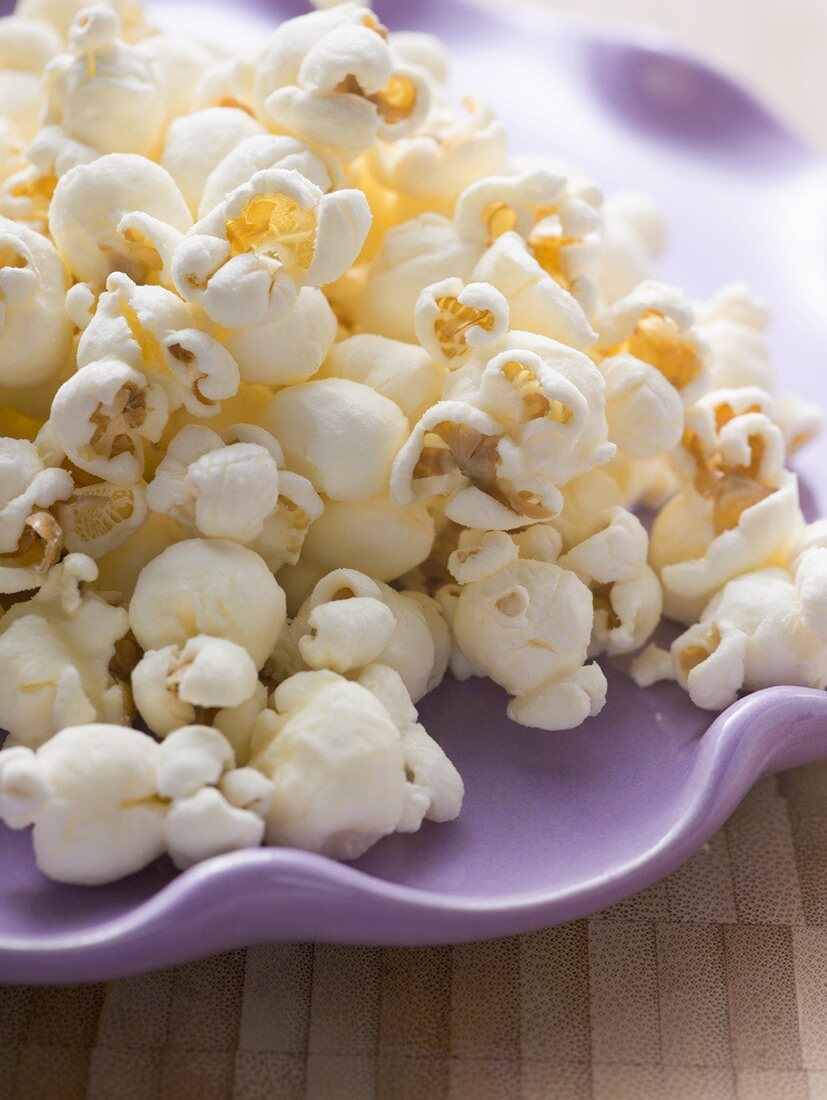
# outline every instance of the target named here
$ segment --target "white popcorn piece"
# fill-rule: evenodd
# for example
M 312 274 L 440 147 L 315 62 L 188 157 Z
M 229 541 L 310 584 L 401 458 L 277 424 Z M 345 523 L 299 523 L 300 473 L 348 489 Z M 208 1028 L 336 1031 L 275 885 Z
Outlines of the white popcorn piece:
M 16 743 L 33 747 L 43 743 L 64 726 L 92 721 L 122 718 L 125 707 L 123 692 L 110 673 L 109 666 L 115 654 L 115 645 L 129 629 L 125 610 L 110 606 L 85 587 L 98 575 L 93 560 L 73 553 L 52 568 L 42 587 L 31 599 L 12 605 L 0 621 L 0 676 L 6 688 L 0 697 L 0 728 L 8 730 Z
M 163 853 L 165 805 L 156 795 L 156 772 L 160 746 L 143 733 L 123 726 L 103 724 L 82 724 L 63 729 L 25 763 L 25 774 L 20 776 L 21 758 L 4 760 L 15 749 L 0 752 L 0 811 L 5 822 L 15 828 L 34 822 L 33 841 L 37 866 L 48 877 L 59 882 L 93 885 L 114 881 L 142 869 Z M 18 791 L 16 781 L 22 780 L 22 790 Z
M 505 128 L 486 104 L 466 98 L 459 109 L 440 99 L 433 98 L 427 117 L 415 133 L 391 143 L 379 142 L 367 152 L 367 161 L 372 175 L 380 185 L 404 197 L 445 207 L 441 212 L 450 213 L 450 208 L 462 192 L 476 180 L 499 172 L 505 167 L 507 138 Z M 408 63 L 426 68 L 422 63 L 408 57 Z M 398 42 L 398 34 L 391 41 Z
M 178 800 L 172 805 L 164 821 L 164 838 L 171 858 L 178 869 L 184 870 L 203 860 L 226 853 L 259 846 L 264 838 L 265 823 L 259 814 L 232 806 L 218 789 L 205 787 L 190 797 Z
M 50 24 L 63 39 L 68 36 L 72 22 L 81 11 L 89 6 L 87 0 L 17 0 L 16 13 L 20 16 Z M 104 0 L 118 15 L 125 40 L 132 42 L 139 41 L 150 33 L 142 5 L 134 0 Z
M 0 95 L 2 99 L 4 116 L 17 134 L 24 139 L 32 138 L 37 131 L 43 106 L 41 74 L 53 57 L 62 50 L 62 40 L 55 30 L 43 21 L 26 17 L 18 5 L 15 14 L 0 18 Z
M 689 484 L 661 510 L 652 529 L 651 560 L 664 586 L 664 613 L 686 624 L 696 621 L 706 603 L 727 581 L 743 573 L 784 561 L 802 526 L 796 476 L 784 469 L 784 446 L 780 430 L 760 410 L 761 390 L 722 390 L 708 395 L 687 412 L 687 429 L 675 461 Z
M 73 19 L 68 35 L 69 52 L 54 57 L 44 69 L 45 103 L 44 120 L 47 125 L 58 125 L 74 140 L 104 153 L 132 153 L 151 157 L 157 152 L 166 115 L 166 87 L 163 72 L 151 56 L 120 40 L 120 17 L 112 7 L 102 4 L 83 8 Z
M 676 679 L 671 652 L 663 649 L 655 644 L 649 643 L 631 663 L 629 671 L 631 677 L 639 687 L 645 688 L 664 681 L 671 681 Z
M 76 466 L 94 476 L 117 485 L 131 485 L 143 474 L 145 443 L 160 440 L 168 418 L 168 402 L 164 388 L 150 378 L 115 358 L 99 360 L 83 367 L 61 386 L 54 398 L 49 424 L 55 438 L 65 453 Z
M 632 292 L 638 284 L 652 277 L 653 262 L 661 253 L 665 244 L 666 232 L 661 214 L 651 198 L 638 192 L 622 192 L 607 196 L 601 209 L 599 264 L 596 279 L 599 292 L 604 302 L 611 305 Z
M 392 463 L 408 435 L 408 421 L 396 404 L 369 387 L 343 378 L 325 378 L 286 388 L 275 395 L 263 415 L 262 422 L 280 440 L 288 466 L 311 481 L 317 490 L 335 500 L 361 500 L 387 491 Z
M 600 204 L 603 197 L 594 185 L 543 167 L 534 167 L 524 171 L 479 179 L 470 185 L 458 199 L 454 219 L 459 235 L 489 247 L 503 234 L 516 232 L 527 244 L 540 269 L 552 278 L 566 292 L 558 299 L 567 313 L 574 313 L 572 299 L 581 303 L 587 314 L 591 314 L 598 304 L 595 282 L 599 253 Z M 509 250 L 508 256 L 513 260 L 513 250 Z
M 338 160 L 323 150 L 313 151 L 303 142 L 293 137 L 259 132 L 244 139 L 234 146 L 215 166 L 204 183 L 198 210 L 199 217 L 204 217 L 236 189 L 249 181 L 257 172 L 273 168 L 291 169 L 297 171 L 324 192 L 344 187 L 344 175 Z
M 193 539 L 175 543 L 149 562 L 140 573 L 129 606 L 129 624 L 143 650 L 158 649 L 168 645 L 184 646 L 191 637 L 202 634 L 225 639 L 245 648 L 260 669 L 274 648 L 285 619 L 285 596 L 262 559 L 250 550 L 230 541 L 214 539 Z
M 248 112 L 251 116 L 255 116 L 252 87 L 258 53 L 243 52 L 238 55 L 222 56 L 215 60 L 201 75 L 194 87 L 191 108 L 197 110 L 214 106 L 239 108 Z
M 294 169 L 272 168 L 257 172 L 196 224 L 177 246 L 172 261 L 172 273 L 176 289 L 186 300 L 199 304 L 215 323 L 231 329 L 275 322 L 291 307 L 301 286 L 320 286 L 338 279 L 356 259 L 369 230 L 371 213 L 363 192 L 347 189 L 326 194 Z
M 361 657 L 363 665 L 376 662 L 394 669 L 402 679 L 412 700 L 416 702 L 437 685 L 445 671 L 445 652 L 444 625 L 431 607 L 427 614 L 418 595 L 399 592 L 355 570 L 339 568 L 329 573 L 316 584 L 290 626 L 290 642 L 304 659 L 305 648 L 313 660 L 321 659 L 325 651 L 324 642 L 318 646 L 304 638 L 313 631 L 312 617 L 320 625 L 327 622 L 328 633 L 336 632 L 343 656 L 337 658 L 340 663 L 347 660 L 350 670 L 358 667 L 357 658 Z M 352 599 L 360 600 L 354 607 L 354 617 L 361 614 L 375 620 L 376 638 L 359 638 L 360 630 L 355 624 L 349 629 L 347 617 L 350 609 L 330 608 L 329 604 L 349 604 Z M 392 613 L 393 624 L 372 605 L 380 601 Z M 346 638 L 349 633 L 356 635 L 351 641 Z M 386 638 L 388 624 L 392 630 Z
M 557 561 L 560 566 L 573 571 L 591 589 L 594 606 L 594 620 L 589 656 L 605 653 L 615 655 L 639 649 L 650 637 L 659 623 L 663 605 L 662 591 L 658 578 L 647 562 L 649 544 L 645 528 L 633 514 L 622 508 L 614 508 L 606 517 L 605 526 L 572 548 Z
M 150 60 L 163 77 L 165 112 L 165 122 L 168 126 L 177 117 L 189 114 L 195 107 L 194 100 L 195 90 L 205 72 L 215 63 L 216 53 L 210 46 L 193 38 L 183 37 L 173 33 L 153 33 L 138 43 L 137 51 Z
M 67 550 L 73 553 L 84 553 L 95 560 L 123 545 L 144 523 L 148 514 L 144 488 L 140 483 L 124 486 L 110 484 L 106 482 L 94 482 L 88 485 L 75 486 L 70 495 L 56 504 L 54 511 L 62 532 L 63 542 Z
M 518 559 L 520 555 L 518 544 L 504 532 L 496 531 L 480 532 L 465 529 L 460 535 L 458 547 L 448 558 L 448 570 L 460 586 L 485 579 Z
M 262 733 L 271 733 L 254 757 L 251 764 L 272 780 L 275 788 L 266 820 L 266 841 L 271 844 L 286 844 L 341 859 L 355 859 L 382 837 L 394 831 L 402 818 L 406 794 L 405 761 L 399 732 L 384 707 L 372 692 L 329 671 L 297 673 L 276 688 L 274 721 Z
M 818 618 L 822 634 L 815 633 L 809 624 L 807 587 L 814 584 L 822 591 L 827 583 L 827 561 L 820 551 L 815 551 L 818 557 L 810 560 L 800 580 L 781 568 L 760 569 L 731 580 L 706 607 L 699 622 L 693 625 L 672 644 L 671 653 L 678 682 L 687 690 L 695 704 L 706 709 L 722 709 L 734 701 L 741 690 L 749 691 L 780 684 L 794 684 L 824 689 L 827 684 L 827 645 L 824 640 L 823 618 Z M 810 550 L 803 556 L 807 558 L 815 552 Z
M 147 491 L 149 505 L 152 509 L 169 515 L 201 536 L 232 539 L 243 544 L 252 542 L 261 534 L 266 520 L 277 509 L 279 493 L 279 455 L 260 443 L 248 442 L 225 443 L 221 436 L 204 426 L 190 425 L 185 427 L 172 439 Z
M 248 139 L 264 135 L 264 128 L 244 110 L 236 107 L 210 107 L 183 115 L 174 120 L 167 131 L 160 163 L 172 176 L 194 215 L 198 214 L 205 186 L 212 173 L 236 147 Z M 246 182 L 248 175 L 238 182 Z M 219 197 L 224 198 L 229 191 Z
M 298 639 L 298 649 L 306 665 L 312 669 L 328 669 L 343 674 L 355 668 L 361 668 L 376 660 L 388 644 L 396 627 L 396 620 L 391 610 L 379 599 L 372 597 L 352 597 L 346 600 L 335 600 L 312 607 L 307 619 L 308 632 Z
M 293 305 L 285 315 L 271 323 L 249 328 L 222 330 L 221 339 L 237 364 L 243 382 L 275 388 L 300 383 L 308 380 L 317 373 L 333 347 L 337 331 L 336 317 L 322 291 L 312 287 L 302 287 Z
M 426 213 L 389 229 L 385 234 L 381 246 L 370 264 L 364 289 L 359 302 L 356 319 L 361 330 L 409 343 L 417 342 L 414 322 L 416 301 L 425 287 L 451 277 L 458 277 L 464 282 L 477 280 L 492 281 L 488 276 L 473 272 L 483 250 L 478 243 L 461 238 L 450 220 L 437 214 Z
M 694 312 L 688 298 L 676 288 L 647 279 L 623 298 L 613 304 L 601 319 L 597 351 L 601 358 L 606 359 L 625 353 L 654 366 L 678 392 L 685 404 L 689 404 L 708 388 L 709 350 L 694 324 Z
M 323 514 L 314 521 L 306 536 L 302 561 L 326 572 L 342 567 L 363 572 L 380 581 L 391 581 L 414 569 L 428 558 L 434 542 L 434 523 L 425 503 L 415 503 L 402 507 L 397 505 L 385 494 L 354 501 L 326 500 Z
M 550 519 L 561 511 L 563 500 L 559 486 L 612 457 L 615 446 L 608 442 L 602 377 L 584 354 L 547 339 L 522 332 L 511 333 L 497 344 L 497 353 L 479 370 L 475 364 L 450 376 L 444 396 L 456 395 L 464 400 L 443 400 L 426 412 L 395 460 L 391 481 L 391 496 L 399 505 L 437 493 L 449 498 L 444 514 L 465 527 L 507 530 Z
M 256 665 L 245 649 L 226 639 L 197 635 L 181 646 L 172 645 L 146 652 L 132 672 L 131 683 L 135 706 L 149 728 L 162 738 L 180 727 L 191 725 L 202 711 L 240 707 L 254 696 L 258 682 Z
M 433 360 L 451 369 L 456 369 L 464 365 L 476 349 L 494 346 L 509 328 L 509 305 L 503 294 L 492 285 L 480 281 L 464 285 L 461 279 L 451 278 L 426 287 L 418 297 L 415 309 L 415 325 L 418 341 Z
M 426 72 L 434 84 L 443 85 L 448 78 L 449 64 L 447 49 L 443 42 L 435 35 L 424 32 L 402 30 L 391 33 L 388 40 L 395 55 L 407 64 Z
M 261 818 L 265 818 L 271 805 L 274 789 L 273 783 L 259 771 L 251 767 L 238 767 L 225 772 L 218 784 L 219 789 L 229 804 L 239 809 L 250 810 Z
M 439 400 L 445 372 L 423 348 L 370 333 L 360 333 L 333 344 L 321 372 L 323 376 L 344 378 L 368 386 L 397 404 L 413 425 L 426 410 Z
M 232 747 L 221 733 L 205 725 L 187 725 L 169 734 L 163 741 L 158 755 L 157 776 L 157 788 L 160 796 L 171 801 L 190 797 L 206 786 L 216 786 L 225 772 L 233 766 L 234 761 Z
M 588 349 L 595 341 L 596 335 L 581 305 L 569 291 L 549 273 L 531 253 L 526 243 L 516 232 L 508 231 L 498 236 L 475 265 L 473 277 L 496 287 L 508 300 L 512 327 L 555 339 L 582 350 Z
M 491 576 L 463 586 L 453 609 L 452 634 L 457 647 L 476 675 L 487 675 L 514 696 L 508 707 L 508 716 L 517 723 L 547 730 L 570 729 L 600 712 L 605 702 L 606 680 L 598 665 L 585 665 L 593 624 L 592 594 L 575 574 L 547 561 L 519 560 L 496 570 Z
M 34 444 L 24 440 L 1 438 L 0 443 L 0 593 L 7 594 L 39 588 L 60 556 L 64 543 L 64 532 L 54 514 L 54 504 L 69 497 L 73 489 L 73 481 L 68 471 L 46 465 Z
M 198 328 L 194 311 L 171 292 L 159 286 L 138 286 L 125 274 L 117 272 L 109 276 L 93 317 L 83 332 L 77 349 L 77 364 L 81 367 L 112 356 L 142 372 L 164 389 L 170 413 L 182 405 L 194 416 L 213 417 L 221 408 L 221 402 L 237 394 L 240 382 L 239 370 L 233 358 L 219 342 Z
M 457 770 L 443 750 L 418 722 L 416 710 L 398 673 L 384 665 L 372 664 L 363 669 L 358 678 L 358 682 L 372 692 L 383 705 L 401 734 L 407 782 L 405 804 L 402 817 L 396 828 L 401 832 L 416 832 L 424 819 L 442 823 L 454 820 L 460 813 L 464 795 L 464 784 Z
M 623 353 L 604 360 L 600 365 L 606 384 L 606 413 L 610 439 L 624 456 L 632 458 L 645 458 L 673 450 L 680 441 L 684 425 L 684 410 L 680 395 L 676 389 L 657 368 L 631 355 Z
M 311 13 L 282 23 L 265 45 L 257 64 L 253 90 L 258 113 L 276 128 L 337 149 L 343 157 L 351 158 L 373 145 L 378 138 L 391 142 L 412 133 L 426 117 L 430 101 L 430 84 L 424 71 L 398 60 L 387 40 L 387 33 L 371 13 L 358 4 L 344 4 L 328 11 Z
M 63 368 L 71 348 L 72 326 L 65 308 L 65 297 L 69 282 L 65 268 L 53 245 L 43 236 L 7 218 L 0 218 L 0 387 L 21 389 L 45 385 L 57 377 Z
M 102 289 L 110 272 L 123 271 L 139 284 L 158 277 L 168 284 L 168 263 L 173 247 L 192 224 L 192 218 L 184 199 L 171 176 L 159 165 L 143 157 L 128 153 L 112 153 L 70 170 L 58 182 L 49 211 L 49 230 L 60 254 L 75 276 L 96 289 Z

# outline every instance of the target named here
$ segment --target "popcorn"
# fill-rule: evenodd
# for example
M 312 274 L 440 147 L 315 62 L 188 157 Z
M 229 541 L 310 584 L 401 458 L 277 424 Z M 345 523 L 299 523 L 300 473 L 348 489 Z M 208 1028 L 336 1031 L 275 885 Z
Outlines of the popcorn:
M 741 574 L 783 561 L 802 525 L 796 477 L 783 468 L 784 446 L 780 431 L 759 408 L 762 392 L 751 389 L 712 392 L 687 412 L 687 428 L 675 461 L 690 483 L 660 511 L 652 531 L 651 560 L 663 583 L 666 615 L 688 624 L 695 621 L 708 600 L 729 580 Z
M 325 192 L 343 187 L 344 177 L 341 167 L 335 158 L 321 150 L 314 152 L 303 141 L 286 136 L 258 132 L 235 145 L 215 166 L 204 183 L 198 213 L 203 217 L 235 190 L 246 183 L 259 171 L 274 168 L 295 170 Z
M 2 765 L 9 749 L 0 753 L 0 806 L 5 823 L 18 828 L 34 822 L 33 843 L 38 868 L 54 881 L 91 885 L 113 881 L 131 874 L 148 865 L 165 851 L 164 822 L 166 808 L 157 796 L 155 778 L 160 747 L 143 733 L 123 726 L 93 723 L 71 726 L 62 730 L 37 752 Z M 21 801 L 27 803 L 27 813 L 15 816 Z M 23 800 L 16 792 L 23 779 Z
M 45 23 L 25 16 L 18 6 L 16 14 L 0 18 L 0 94 L 2 98 L 4 116 L 18 134 L 28 139 L 36 133 L 42 108 L 42 94 L 40 74 L 62 47 L 60 35 Z
M 276 321 L 255 327 L 221 331 L 221 339 L 235 361 L 244 382 L 276 388 L 306 381 L 316 374 L 333 346 L 337 330 L 336 318 L 324 294 L 314 287 L 302 287 L 293 305 L 285 315 Z
M 143 475 L 146 442 L 158 442 L 168 420 L 168 402 L 164 387 L 120 360 L 112 358 L 97 361 L 85 366 L 61 386 L 54 398 L 49 425 L 55 439 L 74 465 L 94 476 L 117 485 L 131 485 Z
M 607 196 L 601 210 L 601 241 L 598 272 L 596 277 L 599 295 L 609 306 L 632 292 L 639 283 L 652 277 L 652 262 L 663 250 L 665 239 L 665 228 L 658 209 L 648 196 L 635 192 L 624 192 Z
M 270 844 L 285 844 L 341 859 L 354 859 L 398 826 L 405 807 L 406 793 L 405 761 L 399 732 L 384 707 L 372 692 L 329 671 L 298 673 L 282 683 L 275 691 L 273 720 L 258 735 L 273 732 L 252 759 L 252 765 L 272 780 L 275 789 L 266 820 L 266 841 Z
M 263 429 L 247 425 L 237 425 L 220 435 L 201 425 L 188 425 L 168 443 L 167 451 L 146 494 L 151 509 L 166 514 L 200 535 L 251 544 L 273 569 L 298 558 L 308 526 L 322 513 L 323 503 L 305 477 L 283 470 L 284 458 L 277 440 Z
M 143 373 L 164 390 L 169 412 L 183 405 L 193 416 L 206 417 L 216 415 L 223 401 L 237 394 L 240 381 L 239 369 L 233 358 L 219 342 L 198 327 L 195 313 L 173 293 L 159 286 L 137 286 L 127 275 L 117 272 L 107 278 L 106 291 L 99 298 L 94 315 L 83 331 L 77 350 L 77 367 L 84 368 L 94 362 L 113 357 Z
M 519 558 L 501 566 L 497 557 L 490 556 L 491 574 L 462 585 L 452 613 L 451 630 L 457 648 L 475 675 L 487 675 L 514 696 L 508 706 L 508 716 L 515 722 L 548 730 L 569 729 L 600 712 L 605 702 L 606 680 L 597 664 L 585 665 L 593 623 L 592 594 L 574 573 L 547 561 Z
M 254 96 L 258 114 L 279 129 L 337 149 L 343 157 L 351 158 L 373 145 L 378 138 L 391 142 L 414 132 L 427 115 L 430 98 L 429 80 L 421 70 L 398 61 L 387 39 L 387 33 L 371 12 L 353 3 L 287 20 L 272 34 L 259 58 L 254 81 Z
M 432 102 L 428 115 L 415 133 L 391 143 L 377 143 L 367 152 L 367 161 L 372 175 L 381 186 L 407 198 L 434 204 L 440 213 L 451 213 L 451 207 L 461 193 L 477 179 L 499 172 L 505 167 L 507 138 L 503 124 L 493 116 L 489 106 L 467 97 L 460 108 L 455 108 L 440 99 Z M 421 68 L 429 68 L 433 80 L 434 59 L 423 60 L 410 56 L 404 60 Z M 395 34 L 391 40 L 398 53 L 400 35 Z
M 425 287 L 451 277 L 470 283 L 482 250 L 478 244 L 459 237 L 451 221 L 439 215 L 427 213 L 388 230 L 368 270 L 366 283 L 359 303 L 357 319 L 360 329 L 407 343 L 417 342 L 414 323 L 416 300 Z M 476 274 L 477 279 L 490 281 L 484 274 Z
M 37 232 L 0 216 L 0 387 L 23 390 L 46 385 L 54 379 L 63 368 L 71 348 L 72 326 L 64 305 L 68 282 L 66 270 L 53 245 Z
M 473 278 L 491 284 L 507 298 L 512 327 L 556 339 L 579 349 L 587 349 L 595 342 L 595 333 L 580 304 L 540 263 L 531 253 L 525 241 L 516 232 L 504 232 L 496 238 L 474 267 Z
M 275 322 L 290 308 L 302 286 L 320 286 L 337 280 L 357 257 L 370 225 L 370 210 L 361 191 L 343 190 L 326 194 L 294 169 L 272 168 L 257 172 L 214 208 L 177 244 L 172 261 L 172 274 L 176 289 L 185 300 L 199 304 L 216 324 L 230 328 L 255 326 Z
M 151 157 L 157 152 L 165 119 L 165 81 L 163 73 L 151 56 L 120 40 L 120 19 L 114 8 L 102 4 L 83 8 L 73 19 L 68 34 L 69 51 L 52 59 L 44 70 L 46 104 L 43 119 L 46 125 L 58 125 L 72 139 L 103 153 L 131 153 Z
M 441 619 L 435 608 L 426 614 L 418 594 L 401 593 L 354 570 L 338 569 L 329 573 L 317 583 L 289 627 L 289 644 L 310 668 L 328 667 L 335 671 L 348 671 L 376 662 L 394 669 L 400 676 L 412 700 L 416 702 L 441 681 L 445 666 L 441 649 L 444 644 Z M 362 637 L 362 623 L 372 622 L 371 637 Z M 335 665 L 321 665 L 325 654 L 332 654 Z M 376 606 L 377 602 L 390 611 L 393 623 Z M 332 605 L 342 602 L 350 605 L 343 610 Z M 320 631 L 323 636 L 319 641 L 316 636 Z
M 321 372 L 326 377 L 339 377 L 368 386 L 397 404 L 411 423 L 415 423 L 426 409 L 439 400 L 445 372 L 421 347 L 369 333 L 360 333 L 340 341 L 332 347 Z
M 59 522 L 50 511 L 58 501 L 67 499 L 73 491 L 72 478 L 68 471 L 46 465 L 35 445 L 24 440 L 1 438 L 0 443 L 0 592 L 7 594 L 38 588 L 44 583 L 50 569 L 60 557 L 64 540 L 64 532 Z
M 693 326 L 694 314 L 690 303 L 680 291 L 666 285 L 647 280 L 641 283 L 627 296 L 614 303 L 602 320 L 598 348 L 603 360 L 626 353 L 655 367 L 678 392 L 685 403 L 689 403 L 707 388 L 708 350 Z
M 136 708 L 149 728 L 161 737 L 181 727 L 192 724 L 206 710 L 239 707 L 253 697 L 258 683 L 256 666 L 244 648 L 224 639 L 197 634 L 181 646 L 172 645 L 146 652 L 132 672 L 131 685 Z
M 198 213 L 205 186 L 212 173 L 236 147 L 248 139 L 264 134 L 264 128 L 244 110 L 236 107 L 210 107 L 175 119 L 170 126 L 165 139 L 161 163 L 174 179 L 194 215 Z M 231 188 L 219 198 L 225 198 Z M 246 176 L 237 183 L 246 182 Z
M 819 616 L 820 634 L 811 629 L 808 613 L 808 586 L 816 578 L 820 590 L 827 581 L 827 564 L 818 552 L 819 557 L 806 563 L 810 569 L 800 567 L 792 576 L 785 569 L 769 568 L 754 571 L 729 581 L 704 610 L 701 618 L 673 643 L 671 653 L 676 678 L 695 704 L 706 709 L 720 710 L 734 701 L 741 690 L 749 691 L 780 684 L 793 684 L 824 689 L 827 684 L 827 647 L 824 640 L 823 618 Z M 805 559 L 814 554 L 812 550 L 803 555 Z
M 476 348 L 493 347 L 509 328 L 509 308 L 507 299 L 492 285 L 480 282 L 464 285 L 460 279 L 451 278 L 425 288 L 418 297 L 415 309 L 415 324 L 418 341 L 433 360 L 451 369 L 456 369 L 466 364 Z
M 233 542 L 217 539 L 193 539 L 173 544 L 148 563 L 141 572 L 129 605 L 129 625 L 143 650 L 159 649 L 169 645 L 182 646 L 199 633 L 232 641 L 247 651 L 259 669 L 273 650 L 285 618 L 284 593 L 260 557 L 252 551 Z
M 362 500 L 354 501 L 326 500 L 322 515 L 314 521 L 306 535 L 302 561 L 326 572 L 342 567 L 363 572 L 380 581 L 391 581 L 406 574 L 428 558 L 434 542 L 434 522 L 424 502 L 400 507 L 384 494 Z
M 277 393 L 266 409 L 262 422 L 281 442 L 288 465 L 311 481 L 316 490 L 335 500 L 362 500 L 387 491 L 392 462 L 408 435 L 408 422 L 397 404 L 365 385 L 339 378 L 325 378 L 286 388 Z
M 419 722 L 416 705 L 446 677 L 488 676 L 508 693 L 511 721 L 544 730 L 572 729 L 603 709 L 608 682 L 594 658 L 639 654 L 623 664 L 640 686 L 670 679 L 704 709 L 727 707 L 740 693 L 783 682 L 827 689 L 827 519 L 806 526 L 788 457 L 822 428 L 820 409 L 776 388 L 766 339 L 767 307 L 739 283 L 698 304 L 652 275 L 665 230 L 649 199 L 629 192 L 603 197 L 597 185 L 550 156 L 508 157 L 505 128 L 479 100 L 449 100 L 445 50 L 430 34 L 386 31 L 364 0 L 313 0 L 316 11 L 282 23 L 257 51 L 237 53 L 148 27 L 136 0 L 18 0 L 17 15 L 0 19 L 0 723 L 11 734 L 0 756 L 0 821 L 32 831 L 38 866 L 57 882 L 113 882 L 167 853 L 178 868 L 261 844 L 290 845 L 335 858 L 355 859 L 383 836 L 455 819 L 464 800 L 461 775 Z M 668 651 L 650 641 L 664 613 L 686 627 Z M 651 539 L 632 509 L 654 512 Z
M 27 601 L 15 603 L 0 620 L 0 678 L 6 687 L 0 696 L 0 728 L 8 730 L 14 743 L 34 747 L 45 742 L 65 726 L 100 720 L 122 720 L 126 706 L 123 692 L 110 673 L 109 666 L 115 654 L 116 644 L 128 630 L 127 614 L 122 608 L 112 607 L 85 587 L 98 575 L 94 561 L 82 555 L 72 553 L 51 568 L 40 590 Z
M 604 653 L 616 655 L 640 648 L 652 634 L 660 621 L 663 603 L 661 588 L 657 576 L 647 563 L 649 545 L 646 531 L 638 519 L 624 508 L 613 508 L 605 518 L 605 526 L 567 551 L 558 561 L 559 566 L 572 570 L 591 590 L 594 606 L 594 620 L 589 655 L 594 656 Z
M 127 153 L 113 153 L 72 169 L 59 179 L 49 211 L 49 230 L 60 254 L 76 278 L 100 290 L 112 271 L 123 271 L 139 284 L 150 281 L 152 277 L 167 279 L 167 264 L 175 243 L 191 226 L 192 219 L 185 201 L 171 176 L 160 166 L 142 157 Z
M 558 486 L 610 458 L 615 449 L 607 440 L 602 381 L 588 358 L 573 349 L 527 333 L 512 333 L 498 344 L 498 353 L 467 377 L 461 371 L 452 376 L 445 390 L 446 397 L 454 391 L 472 400 L 443 400 L 425 413 L 395 461 L 391 481 L 391 498 L 400 505 L 435 494 L 448 497 L 445 515 L 463 526 L 507 530 L 550 519 L 561 511 L 563 500 Z

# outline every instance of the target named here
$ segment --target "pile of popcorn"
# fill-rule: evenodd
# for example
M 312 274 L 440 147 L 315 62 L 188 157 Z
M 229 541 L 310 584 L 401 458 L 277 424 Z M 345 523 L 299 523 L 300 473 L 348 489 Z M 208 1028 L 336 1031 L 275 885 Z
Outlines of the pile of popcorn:
M 509 156 L 503 126 L 481 102 L 451 100 L 444 48 L 428 34 L 390 33 L 361 1 L 328 5 L 278 26 L 256 55 L 236 57 L 196 40 L 155 32 L 133 0 L 84 7 L 78 0 L 19 0 L 15 15 L 0 20 L 0 499 L 0 726 L 10 733 L 0 757 L 0 817 L 12 828 L 32 827 L 38 867 L 56 881 L 94 884 L 118 879 L 167 852 L 178 866 L 264 842 L 353 859 L 385 835 L 457 817 L 464 789 L 456 769 L 418 721 L 415 704 L 445 677 L 488 676 L 509 693 L 508 717 L 541 730 L 569 730 L 603 709 L 607 684 L 596 657 L 639 653 L 630 670 L 640 685 L 675 678 L 699 707 L 724 708 L 743 691 L 777 683 L 827 686 L 827 523 L 805 524 L 787 457 L 820 429 L 819 410 L 776 391 L 764 337 L 766 309 L 740 284 L 701 304 L 649 276 L 664 233 L 648 201 L 632 195 L 609 197 L 566 164 Z M 664 615 L 686 627 L 668 651 L 647 643 Z M 650 537 L 634 510 L 657 511 Z

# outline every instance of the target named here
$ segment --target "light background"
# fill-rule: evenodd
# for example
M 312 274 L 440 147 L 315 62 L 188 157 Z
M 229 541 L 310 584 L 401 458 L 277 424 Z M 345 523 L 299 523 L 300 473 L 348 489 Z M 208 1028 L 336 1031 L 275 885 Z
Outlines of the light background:
M 507 5 L 570 13 L 589 18 L 609 19 L 622 23 L 644 23 L 666 31 L 752 89 L 818 147 L 827 151 L 827 0 L 477 0 L 500 11 Z

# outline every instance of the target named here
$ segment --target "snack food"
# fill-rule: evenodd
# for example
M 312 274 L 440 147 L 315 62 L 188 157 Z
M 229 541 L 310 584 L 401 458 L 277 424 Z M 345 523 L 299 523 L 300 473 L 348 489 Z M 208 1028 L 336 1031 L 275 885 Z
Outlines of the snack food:
M 265 842 L 351 860 L 384 836 L 454 819 L 462 808 L 462 777 L 418 720 L 416 704 L 446 677 L 488 676 L 508 692 L 511 720 L 547 732 L 574 729 L 607 705 L 603 661 L 637 653 L 630 670 L 640 685 L 673 678 L 701 708 L 720 709 L 745 691 L 780 682 L 827 687 L 827 528 L 804 522 L 787 456 L 820 429 L 818 409 L 776 390 L 763 333 L 767 310 L 743 285 L 729 286 L 705 304 L 652 278 L 664 231 L 655 210 L 640 196 L 604 196 L 593 182 L 551 159 L 522 162 L 508 154 L 503 127 L 483 103 L 452 104 L 444 49 L 430 36 L 389 32 L 361 0 L 331 3 L 279 26 L 254 56 L 226 57 L 196 41 L 155 32 L 132 4 L 25 3 L 0 34 L 0 86 L 11 89 L 0 138 L 6 157 L 0 177 L 0 594 L 0 722 L 10 733 L 0 757 L 0 817 L 14 829 L 32 825 L 37 864 L 56 881 L 96 884 L 132 873 L 166 852 L 178 867 Z M 664 614 L 685 628 L 668 651 L 650 642 Z M 635 512 L 641 504 L 656 510 L 651 536 Z

